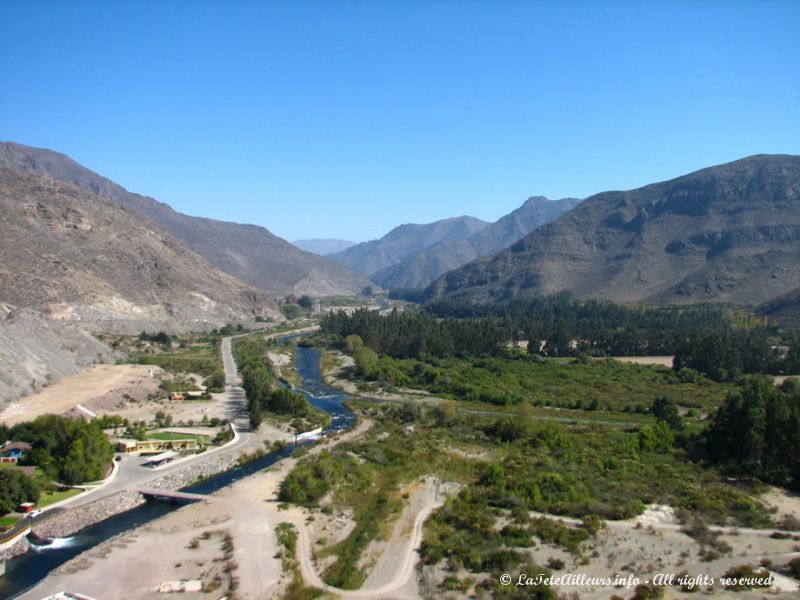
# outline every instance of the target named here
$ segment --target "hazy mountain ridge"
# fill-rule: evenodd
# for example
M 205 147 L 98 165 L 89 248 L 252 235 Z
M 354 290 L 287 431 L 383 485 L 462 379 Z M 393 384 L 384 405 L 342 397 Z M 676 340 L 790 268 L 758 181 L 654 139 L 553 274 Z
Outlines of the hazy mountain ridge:
M 428 285 L 441 275 L 474 260 L 505 248 L 540 226 L 552 221 L 578 204 L 581 200 L 570 198 L 551 200 L 541 196 L 536 196 L 528 199 L 523 205 L 466 239 L 446 240 L 419 251 L 397 264 L 382 270 L 372 275 L 372 280 L 387 289 L 420 288 Z
M 158 327 L 170 330 L 207 327 L 206 323 L 280 317 L 274 302 L 265 294 L 222 272 L 167 233 L 140 216 L 68 182 L 0 167 L 0 219 L 4 233 L 0 241 L 0 299 L 19 307 L 41 310 L 56 318 L 102 324 L 102 329 L 133 330 Z
M 339 264 L 314 254 L 299 249 L 260 226 L 239 224 L 185 215 L 174 210 L 168 205 L 126 190 L 117 184 L 85 168 L 64 154 L 4 141 L 0 146 L 0 165 L 21 172 L 29 172 L 71 182 L 104 198 L 121 205 L 148 219 L 180 240 L 222 270 L 254 287 L 277 294 L 306 293 L 313 295 L 355 294 L 369 284 L 367 280 Z
M 292 244 L 296 246 L 302 250 L 324 256 L 344 250 L 357 244 L 350 241 L 332 238 L 326 238 L 322 239 L 316 238 L 292 241 Z
M 547 293 L 568 290 L 578 297 L 599 297 L 623 302 L 688 303 L 707 301 L 758 304 L 787 293 L 800 282 L 800 157 L 785 155 L 757 155 L 630 191 L 609 191 L 592 196 L 554 222 L 537 229 L 504 251 L 478 260 L 438 278 L 427 290 L 427 298 L 449 295 L 479 300 L 506 298 L 521 294 Z
M 400 262 L 418 251 L 443 241 L 465 239 L 490 225 L 486 222 L 467 215 L 440 220 L 427 224 L 403 224 L 393 229 L 380 239 L 361 243 L 345 250 L 329 255 L 329 258 L 341 263 L 368 277 L 377 272 Z

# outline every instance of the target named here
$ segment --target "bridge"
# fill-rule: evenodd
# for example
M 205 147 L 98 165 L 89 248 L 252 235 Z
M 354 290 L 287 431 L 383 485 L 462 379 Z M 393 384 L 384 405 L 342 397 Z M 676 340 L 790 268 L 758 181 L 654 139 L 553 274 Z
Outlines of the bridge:
M 210 500 L 208 496 L 183 492 L 149 488 L 142 488 L 137 491 L 148 500 L 161 500 L 180 503 L 188 503 L 201 501 L 206 502 Z

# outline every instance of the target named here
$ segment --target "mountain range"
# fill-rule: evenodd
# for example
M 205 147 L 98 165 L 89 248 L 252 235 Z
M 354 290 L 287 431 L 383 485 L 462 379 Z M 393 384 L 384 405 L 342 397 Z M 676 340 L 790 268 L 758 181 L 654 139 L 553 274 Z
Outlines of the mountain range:
M 445 272 L 455 269 L 474 260 L 505 248 L 540 226 L 552 221 L 578 204 L 579 200 L 571 198 L 556 200 L 550 200 L 542 196 L 530 197 L 522 206 L 468 237 L 443 240 L 417 251 L 398 263 L 372 274 L 371 279 L 385 289 L 401 289 L 424 288 Z
M 787 155 L 757 155 L 630 191 L 610 191 L 591 196 L 552 223 L 540 227 L 501 252 L 477 260 L 438 278 L 426 291 L 426 298 L 457 297 L 478 301 L 508 298 L 523 294 L 543 294 L 567 290 L 577 297 L 605 298 L 621 302 L 664 303 L 728 302 L 752 306 L 777 299 L 796 289 L 800 280 L 800 157 Z
M 112 181 L 93 172 L 61 153 L 4 141 L 0 146 L 0 165 L 16 171 L 45 175 L 57 180 L 68 181 L 90 192 L 124 207 L 156 224 L 223 271 L 254 287 L 276 295 L 305 294 L 316 296 L 356 294 L 369 284 L 367 280 L 342 265 L 312 253 L 303 251 L 259 226 L 238 224 L 182 214 L 162 202 L 130 192 Z
M 355 245 L 355 242 L 337 239 L 323 239 L 313 238 L 311 239 L 306 239 L 293 241 L 292 244 L 303 250 L 324 256 L 344 250 Z
M 404 224 L 393 229 L 380 239 L 361 243 L 339 252 L 330 255 L 329 258 L 345 265 L 363 275 L 369 277 L 381 270 L 401 262 L 418 251 L 440 242 L 467 238 L 487 227 L 490 223 L 468 216 L 462 216 L 440 220 L 427 224 Z

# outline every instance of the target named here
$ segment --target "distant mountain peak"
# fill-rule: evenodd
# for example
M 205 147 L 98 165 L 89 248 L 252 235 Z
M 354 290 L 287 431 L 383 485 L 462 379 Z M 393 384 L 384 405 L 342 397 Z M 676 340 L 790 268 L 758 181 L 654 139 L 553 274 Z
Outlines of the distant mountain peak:
M 497 251 L 510 245 L 537 227 L 553 220 L 580 202 L 574 199 L 550 200 L 543 196 L 534 196 L 527 199 L 520 207 L 466 238 L 444 240 L 415 252 L 398 263 L 383 269 L 371 276 L 374 281 L 386 289 L 415 288 L 425 287 L 442 274 L 487 254 Z
M 415 252 L 442 241 L 464 239 L 490 225 L 486 222 L 468 215 L 444 219 L 426 224 L 407 223 L 397 226 L 380 239 L 368 241 L 330 255 L 330 258 L 347 266 L 364 275 L 368 276 L 400 262 Z

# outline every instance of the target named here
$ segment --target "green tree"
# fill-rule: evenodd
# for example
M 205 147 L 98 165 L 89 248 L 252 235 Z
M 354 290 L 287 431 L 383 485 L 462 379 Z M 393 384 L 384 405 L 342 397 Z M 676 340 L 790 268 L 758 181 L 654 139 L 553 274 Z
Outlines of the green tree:
M 657 421 L 663 421 L 667 423 L 672 430 L 679 431 L 683 429 L 683 422 L 676 406 L 672 401 L 665 397 L 659 397 L 654 400 L 651 408 L 651 412 L 655 417 Z
M 345 345 L 347 352 L 351 354 L 355 352 L 359 348 L 364 346 L 364 342 L 360 336 L 352 334 L 345 337 Z
M 102 431 L 101 423 L 97 421 L 88 422 L 55 415 L 43 415 L 31 421 L 14 426 L 11 431 L 13 438 L 31 444 L 31 450 L 23 459 L 26 464 L 32 464 L 41 467 L 50 478 L 71 484 L 100 479 L 103 475 L 113 455 L 113 447 Z
M 772 483 L 800 489 L 800 394 L 796 391 L 788 394 L 775 387 L 770 380 L 762 377 L 748 377 L 743 382 L 741 391 L 732 393 L 712 417 L 710 426 L 702 435 L 702 445 L 712 461 L 737 474 L 753 476 Z
M 19 504 L 26 502 L 38 502 L 41 491 L 37 483 L 20 470 L 12 469 L 2 469 L 0 472 L 0 514 L 10 512 L 16 510 Z
M 226 379 L 224 371 L 217 368 L 210 376 L 205 379 L 204 384 L 210 391 L 215 390 L 221 390 L 225 388 Z
M 366 346 L 358 347 L 354 352 L 353 357 L 358 370 L 361 374 L 368 378 L 374 377 L 378 361 L 375 351 Z

